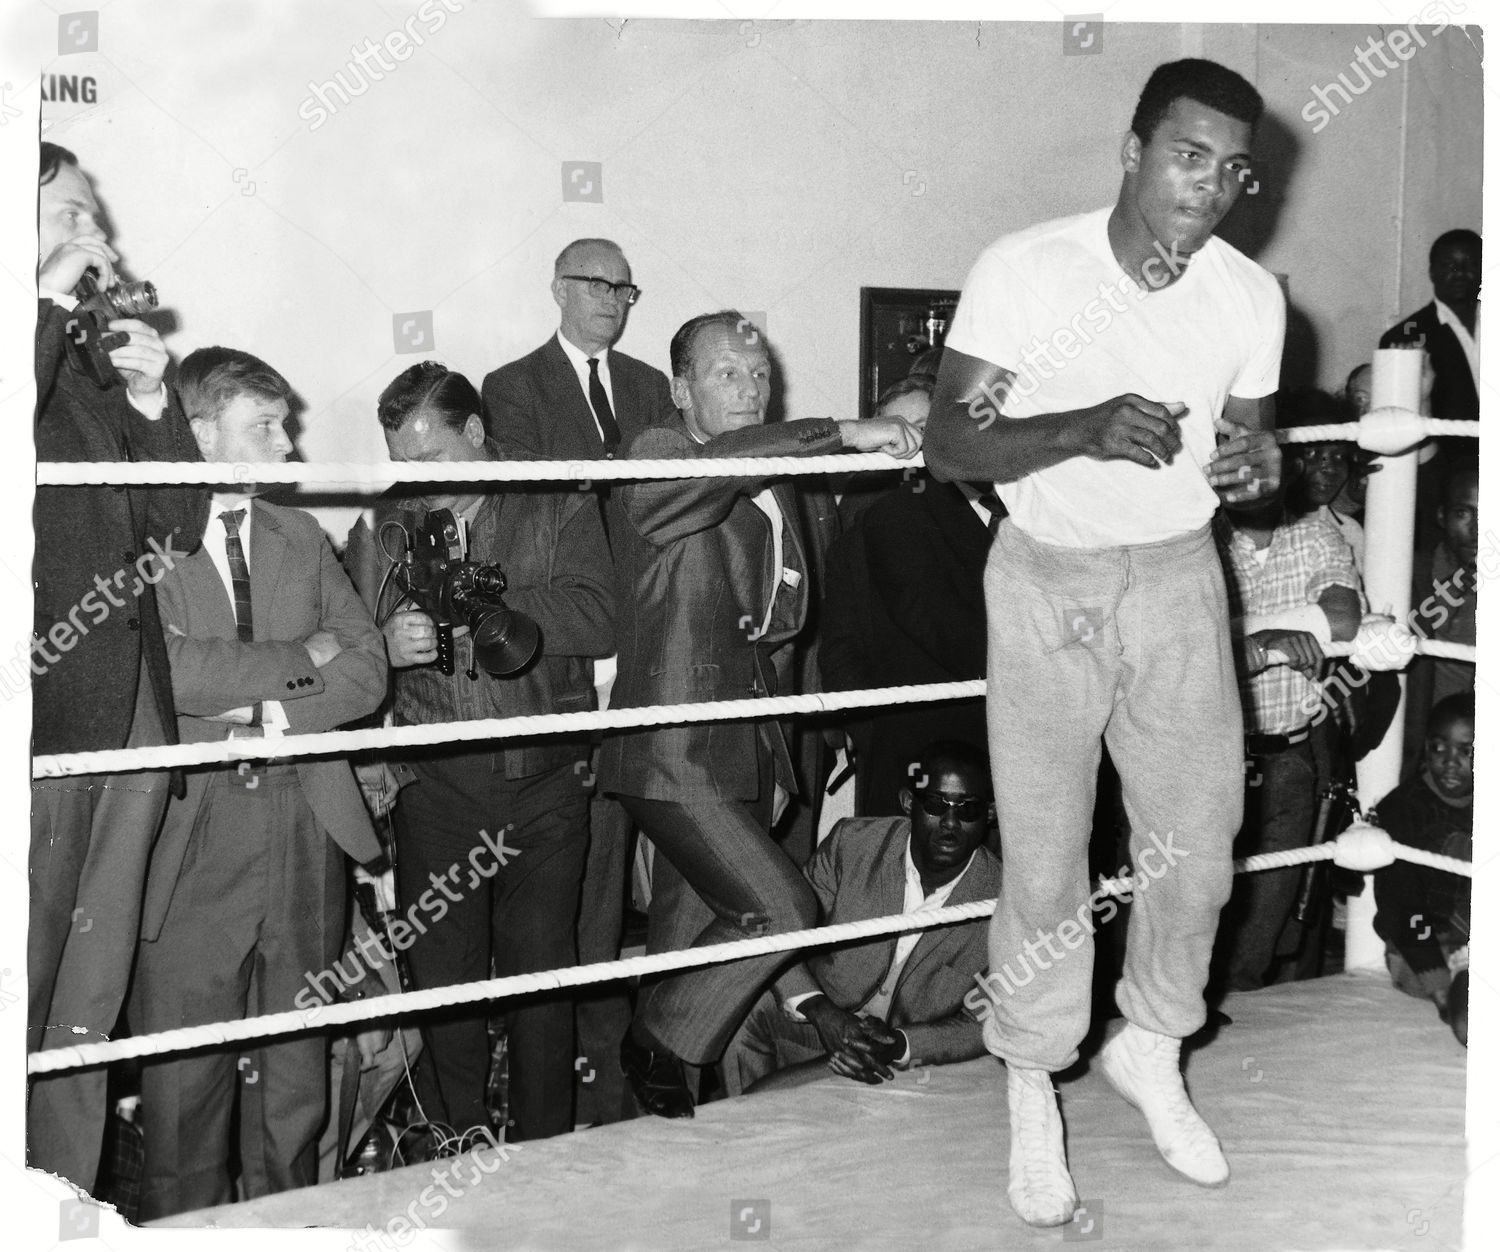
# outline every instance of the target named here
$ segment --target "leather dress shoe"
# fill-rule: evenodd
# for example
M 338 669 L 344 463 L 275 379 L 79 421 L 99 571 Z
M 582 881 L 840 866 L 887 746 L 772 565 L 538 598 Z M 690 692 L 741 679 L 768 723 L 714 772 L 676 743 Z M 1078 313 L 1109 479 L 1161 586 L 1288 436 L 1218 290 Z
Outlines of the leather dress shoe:
M 637 1102 L 646 1113 L 668 1118 L 693 1118 L 694 1105 L 688 1086 L 682 1061 L 670 1052 L 653 1050 L 636 1041 L 627 1030 L 621 1044 L 620 1057 L 621 1070 L 629 1082 Z

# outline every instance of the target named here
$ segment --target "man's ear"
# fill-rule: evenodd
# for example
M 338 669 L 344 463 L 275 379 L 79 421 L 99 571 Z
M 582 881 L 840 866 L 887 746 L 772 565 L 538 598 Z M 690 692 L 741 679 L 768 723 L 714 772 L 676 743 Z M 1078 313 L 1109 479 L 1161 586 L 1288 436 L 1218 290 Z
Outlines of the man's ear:
M 476 414 L 470 414 L 466 419 L 463 429 L 463 434 L 473 447 L 477 449 L 483 446 L 485 439 L 485 429 L 481 418 Z
M 201 418 L 189 418 L 189 425 L 201 453 L 206 461 L 212 460 L 211 451 L 214 445 L 217 431 L 216 424 Z
M 687 380 L 674 375 L 670 381 L 670 388 L 671 396 L 674 406 L 680 410 L 687 411 L 691 408 L 691 397 L 688 387 Z
M 902 812 L 905 816 L 910 817 L 912 809 L 913 799 L 913 791 L 908 787 L 903 786 L 898 792 L 898 801 Z
M 1142 146 L 1141 139 L 1132 131 L 1128 131 L 1122 143 L 1120 158 L 1122 166 L 1127 172 L 1134 173 L 1139 171 Z
M 559 278 L 555 278 L 551 284 L 550 289 L 555 302 L 561 309 L 565 303 L 565 283 L 563 279 Z

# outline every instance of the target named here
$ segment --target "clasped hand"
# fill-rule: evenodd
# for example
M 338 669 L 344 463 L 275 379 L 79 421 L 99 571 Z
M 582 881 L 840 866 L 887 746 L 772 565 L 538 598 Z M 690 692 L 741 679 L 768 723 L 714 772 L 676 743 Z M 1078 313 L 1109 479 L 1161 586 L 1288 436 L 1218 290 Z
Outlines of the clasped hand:
M 894 1078 L 893 1064 L 906 1052 L 906 1041 L 902 1035 L 877 1018 L 853 1013 L 839 1007 L 825 996 L 820 996 L 801 1005 L 801 1012 L 813 1025 L 829 1055 L 828 1066 L 834 1073 L 871 1085 Z

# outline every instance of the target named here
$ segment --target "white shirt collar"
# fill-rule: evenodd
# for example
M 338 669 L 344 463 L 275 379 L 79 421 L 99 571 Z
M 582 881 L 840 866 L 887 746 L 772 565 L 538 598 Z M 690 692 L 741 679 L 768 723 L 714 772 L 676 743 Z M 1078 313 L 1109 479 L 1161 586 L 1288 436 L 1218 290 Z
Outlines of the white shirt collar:
M 971 854 L 962 871 L 946 884 L 935 889 L 930 896 L 924 896 L 920 872 L 916 866 L 911 854 L 911 834 L 907 839 L 904 857 L 905 873 L 908 902 L 914 897 L 922 906 L 935 908 L 942 907 L 972 865 L 978 850 Z M 909 906 L 902 911 L 914 911 L 914 906 Z

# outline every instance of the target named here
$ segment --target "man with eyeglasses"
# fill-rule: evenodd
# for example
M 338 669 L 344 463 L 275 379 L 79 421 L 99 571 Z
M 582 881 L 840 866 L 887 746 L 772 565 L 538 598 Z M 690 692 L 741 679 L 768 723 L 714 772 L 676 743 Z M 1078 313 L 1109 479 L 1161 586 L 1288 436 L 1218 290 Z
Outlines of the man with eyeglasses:
M 645 428 L 669 420 L 674 412 L 667 378 L 661 371 L 612 348 L 623 332 L 629 307 L 639 298 L 640 288 L 632 284 L 630 267 L 619 245 L 606 239 L 578 239 L 567 245 L 556 258 L 551 291 L 560 311 L 560 329 L 535 351 L 490 373 L 483 382 L 482 396 L 487 433 L 517 458 L 587 460 L 613 456 Z
M 669 382 L 662 372 L 612 347 L 622 334 L 629 308 L 641 295 L 620 246 L 610 240 L 585 238 L 570 242 L 556 258 L 551 291 L 560 311 L 560 328 L 541 348 L 488 374 L 481 389 L 485 430 L 509 459 L 588 460 L 612 457 L 646 429 L 675 417 Z M 579 961 L 584 965 L 617 958 L 622 942 L 631 824 L 617 801 L 595 794 L 590 803 L 590 839 L 577 932 Z M 579 1056 L 609 1056 L 630 1020 L 630 1005 L 619 983 L 581 992 L 577 1000 Z M 598 1124 L 619 1119 L 623 1092 L 615 1067 L 595 1065 L 595 1081 L 577 1084 L 577 1122 Z M 594 678 L 600 709 L 607 708 L 615 673 L 615 657 L 594 661 Z M 593 771 L 581 776 L 592 784 Z M 611 560 L 606 544 L 601 558 Z M 606 530 L 612 514 L 605 508 Z
M 883 936 L 860 943 L 818 949 L 789 969 L 760 1000 L 727 1048 L 724 1060 L 725 1084 L 730 1094 L 795 1085 L 821 1075 L 824 1066 L 845 1077 L 873 1085 L 893 1078 L 895 1069 L 970 1060 L 985 1054 L 981 1022 L 963 1002 L 988 964 L 986 919 Z M 803 871 L 819 901 L 820 924 L 834 924 L 900 913 L 917 913 L 998 896 L 1001 882 L 1000 862 L 983 843 L 995 816 L 985 753 L 962 741 L 943 741 L 926 746 L 898 792 L 903 816 L 844 819 L 836 825 Z

